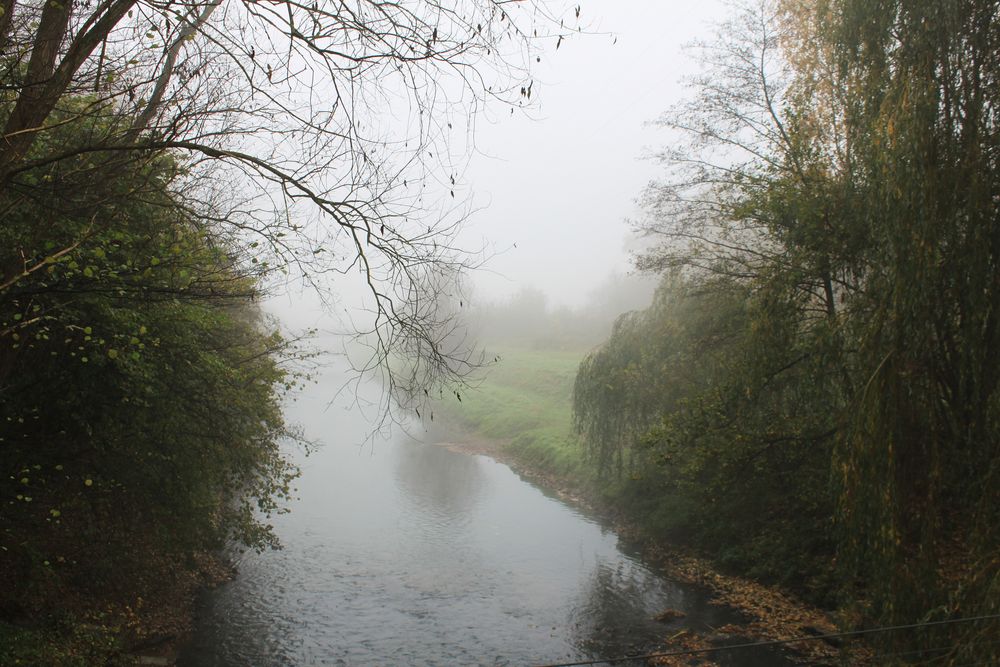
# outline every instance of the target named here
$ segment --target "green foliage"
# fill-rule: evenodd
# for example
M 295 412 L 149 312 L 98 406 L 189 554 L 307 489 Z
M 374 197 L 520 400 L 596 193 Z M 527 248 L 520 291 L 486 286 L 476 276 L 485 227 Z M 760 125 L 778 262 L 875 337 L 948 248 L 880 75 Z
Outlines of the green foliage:
M 675 153 L 681 176 L 673 186 L 653 190 L 650 229 L 669 240 L 643 260 L 648 268 L 678 267 L 680 279 L 669 279 L 651 309 L 622 319 L 609 342 L 583 363 L 575 394 L 575 422 L 600 468 L 624 476 L 626 499 L 734 567 L 824 594 L 838 592 L 851 619 L 886 625 L 996 613 L 1000 578 L 1000 448 L 1000 292 L 1000 124 L 1000 17 L 993 2 L 869 2 L 842 0 L 750 9 L 734 24 L 762 31 L 747 37 L 727 34 L 708 60 L 718 66 L 700 81 L 700 95 L 674 125 L 694 134 L 688 152 Z M 936 664 L 996 663 L 995 620 L 882 638 L 896 654 L 943 646 L 930 654 Z M 716 148 L 747 158 L 718 160 Z M 781 67 L 768 65 L 779 50 Z
M 574 426 L 581 433 L 597 466 L 602 469 L 622 471 L 632 443 L 660 420 L 664 412 L 690 397 L 709 382 L 713 371 L 702 352 L 713 349 L 712 341 L 731 339 L 735 322 L 738 327 L 743 306 L 740 300 L 722 292 L 705 292 L 700 299 L 687 293 L 677 280 L 668 279 L 661 286 L 648 309 L 624 314 L 618 319 L 609 340 L 582 362 L 573 389 Z
M 50 627 L 53 620 L 73 608 L 85 619 L 98 603 L 123 613 L 142 598 L 166 592 L 181 579 L 191 553 L 221 547 L 229 538 L 258 549 L 277 545 L 265 517 L 280 509 L 296 471 L 283 457 L 279 444 L 285 435 L 278 389 L 293 382 L 276 360 L 291 351 L 280 335 L 268 333 L 253 302 L 258 292 L 258 268 L 239 257 L 208 209 L 196 212 L 182 205 L 172 190 L 183 182 L 171 156 L 141 157 L 115 152 L 86 154 L 22 174 L 14 185 L 0 192 L 5 219 L 0 231 L 0 433 L 0 586 L 0 618 L 24 627 L 17 645 L 30 647 L 29 636 L 47 644 L 50 633 L 65 635 L 80 624 L 66 621 L 68 630 Z M 64 141 L 70 147 L 76 134 L 92 131 L 83 120 L 45 135 L 44 142 Z M 68 657 L 42 661 L 53 664 L 94 664 Z M 113 638 L 126 631 L 116 625 L 105 633 Z
M 965 0 L 950 3 L 886 2 L 878 15 L 863 3 L 847 2 L 834 25 L 832 45 L 855 99 L 845 123 L 853 149 L 856 195 L 874 243 L 865 251 L 868 269 L 864 299 L 858 301 L 854 332 L 865 377 L 852 405 L 854 419 L 838 450 L 844 553 L 854 575 L 867 583 L 873 617 L 886 622 L 922 615 L 995 613 L 1000 566 L 995 556 L 1000 548 L 1000 499 L 997 473 L 1000 462 L 1000 373 L 998 311 L 1000 304 L 1000 178 L 997 161 L 1000 149 L 996 112 L 1000 99 L 1000 23 L 994 3 Z M 997 660 L 996 648 L 972 644 L 985 627 L 952 630 L 948 640 L 964 639 L 946 661 Z M 942 564 L 953 571 L 941 576 Z
M 830 401 L 816 363 L 788 329 L 790 325 L 774 295 L 755 294 L 722 279 L 698 286 L 667 278 L 648 310 L 623 316 L 609 341 L 581 364 L 574 391 L 574 419 L 597 465 L 620 476 L 619 497 L 629 516 L 670 540 L 684 540 L 714 555 L 721 564 L 762 579 L 792 585 L 822 601 L 829 592 L 827 567 L 832 551 L 828 536 L 832 498 L 827 491 L 827 468 L 832 436 Z
M 122 647 L 116 639 L 120 634 L 116 629 L 98 624 L 74 624 L 62 630 L 31 630 L 0 622 L 0 665 L 32 667 L 36 665 L 44 665 L 48 667 L 89 667 L 93 665 L 105 665 L 109 667 L 125 667 L 135 663 L 122 653 Z

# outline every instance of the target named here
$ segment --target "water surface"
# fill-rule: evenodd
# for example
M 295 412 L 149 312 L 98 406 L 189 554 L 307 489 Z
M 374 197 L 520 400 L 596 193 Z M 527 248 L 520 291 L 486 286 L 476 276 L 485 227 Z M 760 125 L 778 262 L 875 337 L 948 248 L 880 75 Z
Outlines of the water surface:
M 237 579 L 205 595 L 195 638 L 180 660 L 186 667 L 292 665 L 520 665 L 621 655 L 657 648 L 664 637 L 686 626 L 703 632 L 736 619 L 733 613 L 710 604 L 702 590 L 672 582 L 619 547 L 616 536 L 597 522 L 526 483 L 505 466 L 485 457 L 458 453 L 408 436 L 401 429 L 358 446 L 371 432 L 370 412 L 355 404 L 326 407 L 339 379 L 334 373 L 287 409 L 290 418 L 323 444 L 312 456 L 295 455 L 303 470 L 292 512 L 274 519 L 284 550 L 242 556 Z M 666 607 L 684 610 L 688 617 L 665 626 L 651 618 Z

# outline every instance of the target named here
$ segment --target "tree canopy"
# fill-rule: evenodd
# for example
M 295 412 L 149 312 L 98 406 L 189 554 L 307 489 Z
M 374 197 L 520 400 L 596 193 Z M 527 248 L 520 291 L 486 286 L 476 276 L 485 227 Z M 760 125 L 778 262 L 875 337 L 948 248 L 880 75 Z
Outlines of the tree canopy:
M 738 568 L 788 583 L 841 610 L 856 623 L 890 625 L 995 614 L 998 608 L 998 396 L 997 325 L 1000 245 L 997 119 L 1000 23 L 994 2 L 766 2 L 742 8 L 714 41 L 699 48 L 706 70 L 693 81 L 693 96 L 662 120 L 689 140 L 663 153 L 667 179 L 650 187 L 642 230 L 659 242 L 639 263 L 667 274 L 659 296 L 647 311 L 623 317 L 610 340 L 582 364 L 574 395 L 577 425 L 600 466 L 617 465 L 634 477 L 635 503 Z M 914 650 L 937 665 L 997 660 L 995 619 L 882 637 L 895 655 Z
M 179 165 L 168 155 L 101 161 L 98 180 L 89 156 L 79 156 L 22 174 L 23 182 L 32 184 L 32 197 L 3 192 L 2 258 L 5 265 L 25 267 L 0 288 L 0 493 L 0 569 L 4 593 L 0 598 L 0 663 L 93 664 L 113 657 L 117 644 L 180 630 L 142 608 L 142 599 L 160 598 L 162 612 L 183 602 L 195 583 L 192 559 L 231 540 L 258 549 L 277 545 L 267 517 L 282 509 L 297 473 L 281 447 L 291 434 L 282 419 L 281 396 L 299 380 L 286 362 L 297 355 L 293 343 L 282 339 L 255 308 L 261 277 L 251 259 L 235 254 L 226 239 L 172 198 Z M 70 142 L 85 124 L 66 124 L 46 139 Z M 72 628 L 68 639 L 24 640 L 37 632 L 44 637 Z M 85 626 L 96 630 L 83 641 L 75 631 Z M 70 246 L 60 246 L 56 239 L 75 239 Z
M 0 0 L 0 471 L 0 663 L 80 665 L 112 663 L 131 642 L 182 632 L 185 620 L 163 616 L 188 604 L 210 553 L 229 542 L 257 549 L 279 546 L 267 519 L 284 508 L 297 473 L 286 448 L 297 439 L 282 417 L 282 403 L 303 378 L 305 353 L 260 312 L 258 302 L 283 277 L 304 280 L 330 299 L 329 274 L 346 274 L 368 289 L 371 318 L 359 322 L 373 348 L 365 369 L 384 368 L 389 385 L 459 384 L 477 360 L 450 347 L 453 315 L 438 298 L 477 257 L 456 247 L 456 232 L 467 210 L 461 202 L 461 167 L 472 148 L 476 116 L 493 101 L 515 110 L 534 94 L 530 71 L 544 45 L 572 32 L 540 4 L 483 0 L 464 2 L 242 2 Z M 398 373 L 392 357 L 410 357 L 408 373 Z
M 415 0 L 399 3 L 368 2 L 262 3 L 222 0 L 193 3 L 124 0 L 89 3 L 5 1 L 0 8 L 0 65 L 5 103 L 0 146 L 0 189 L 30 198 L 35 174 L 83 155 L 93 178 L 105 160 L 144 160 L 168 152 L 178 163 L 174 201 L 228 231 L 230 241 L 257 258 L 261 272 L 288 272 L 324 288 L 323 274 L 354 274 L 369 291 L 373 318 L 360 326 L 375 337 L 374 364 L 383 364 L 392 354 L 420 355 L 427 380 L 459 381 L 469 364 L 442 351 L 435 340 L 447 316 L 433 306 L 444 276 L 452 275 L 479 261 L 456 247 L 455 234 L 466 211 L 459 196 L 463 158 L 473 149 L 475 117 L 492 100 L 514 110 L 532 97 L 531 65 L 541 58 L 541 48 L 570 33 L 571 13 L 563 23 L 544 4 L 483 0 L 449 3 Z M 60 129 L 85 119 L 89 130 L 53 142 Z M 77 237 L 54 238 L 54 253 L 72 247 Z M 5 283 L 27 268 L 16 263 L 3 267 Z

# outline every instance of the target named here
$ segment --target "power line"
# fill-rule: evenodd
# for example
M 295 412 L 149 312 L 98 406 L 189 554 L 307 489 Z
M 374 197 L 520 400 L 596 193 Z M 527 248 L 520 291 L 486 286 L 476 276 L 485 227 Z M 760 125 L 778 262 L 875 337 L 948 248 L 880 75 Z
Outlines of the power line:
M 582 667 L 590 665 L 611 664 L 635 660 L 688 655 L 695 655 L 725 650 L 746 649 L 786 645 L 801 642 L 856 637 L 871 634 L 902 630 L 917 629 L 951 624 L 1000 619 L 1000 614 L 993 614 L 974 617 L 969 617 L 893 626 L 886 626 L 861 630 L 808 636 L 790 639 L 774 640 L 695 649 L 683 649 L 646 654 L 580 661 L 540 664 L 535 667 Z

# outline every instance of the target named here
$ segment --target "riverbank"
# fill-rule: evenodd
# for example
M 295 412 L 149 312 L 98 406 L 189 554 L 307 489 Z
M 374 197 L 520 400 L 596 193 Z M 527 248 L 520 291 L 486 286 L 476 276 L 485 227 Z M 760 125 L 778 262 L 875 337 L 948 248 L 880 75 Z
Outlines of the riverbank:
M 235 576 L 233 567 L 218 555 L 203 551 L 190 553 L 185 559 L 148 558 L 148 568 L 139 580 L 119 581 L 120 591 L 101 596 L 65 587 L 61 594 L 60 616 L 49 620 L 49 624 L 26 627 L 0 623 L 0 665 L 11 665 L 67 667 L 154 665 L 167 666 L 175 664 L 180 649 L 190 637 L 194 627 L 196 598 L 201 591 L 217 586 Z
M 684 633 L 672 637 L 668 645 L 688 649 L 704 648 L 741 638 L 753 641 L 787 641 L 805 637 L 814 639 L 788 644 L 786 653 L 794 660 L 816 664 L 839 664 L 846 658 L 851 665 L 871 663 L 871 653 L 862 645 L 845 646 L 836 640 L 815 640 L 815 636 L 838 633 L 838 624 L 832 613 L 804 602 L 788 591 L 720 570 L 710 559 L 665 541 L 622 514 L 614 505 L 614 492 L 592 475 L 572 434 L 570 404 L 572 381 L 583 350 L 515 350 L 504 355 L 507 365 L 500 364 L 479 390 L 464 397 L 461 405 L 451 404 L 437 406 L 439 416 L 430 434 L 443 447 L 469 454 L 482 454 L 507 465 L 526 480 L 611 525 L 620 538 L 638 547 L 646 560 L 658 566 L 672 579 L 701 586 L 711 591 L 714 600 L 739 612 L 745 620 L 742 624 L 718 628 L 711 638 Z
M 601 502 L 579 479 L 564 478 L 550 472 L 533 468 L 510 451 L 509 443 L 486 439 L 457 425 L 449 425 L 450 439 L 434 443 L 452 451 L 489 457 L 508 466 L 525 480 L 588 514 L 597 516 L 608 522 L 621 539 L 637 547 L 645 560 L 656 566 L 670 578 L 679 582 L 701 586 L 711 592 L 713 601 L 737 611 L 746 621 L 721 627 L 712 636 L 701 636 L 687 631 L 666 637 L 667 645 L 678 649 L 703 650 L 735 641 L 787 641 L 800 638 L 811 638 L 806 641 L 790 643 L 785 651 L 791 659 L 812 664 L 841 665 L 846 650 L 848 663 L 854 665 L 871 664 L 871 653 L 866 647 L 859 645 L 844 647 L 840 641 L 814 639 L 817 635 L 835 634 L 840 630 L 831 614 L 797 599 L 792 593 L 745 578 L 722 572 L 708 560 L 676 546 L 663 544 Z M 671 665 L 688 665 L 690 656 L 683 656 L 683 660 L 662 659 L 654 664 Z M 698 664 L 708 666 L 716 663 L 705 659 Z
M 127 653 L 136 659 L 138 665 L 169 667 L 175 665 L 182 649 L 190 640 L 194 632 L 196 619 L 196 604 L 198 596 L 231 580 L 236 576 L 235 566 L 219 553 L 200 552 L 192 556 L 184 570 L 180 585 L 169 599 L 161 598 L 142 620 L 142 636 L 127 648 Z

